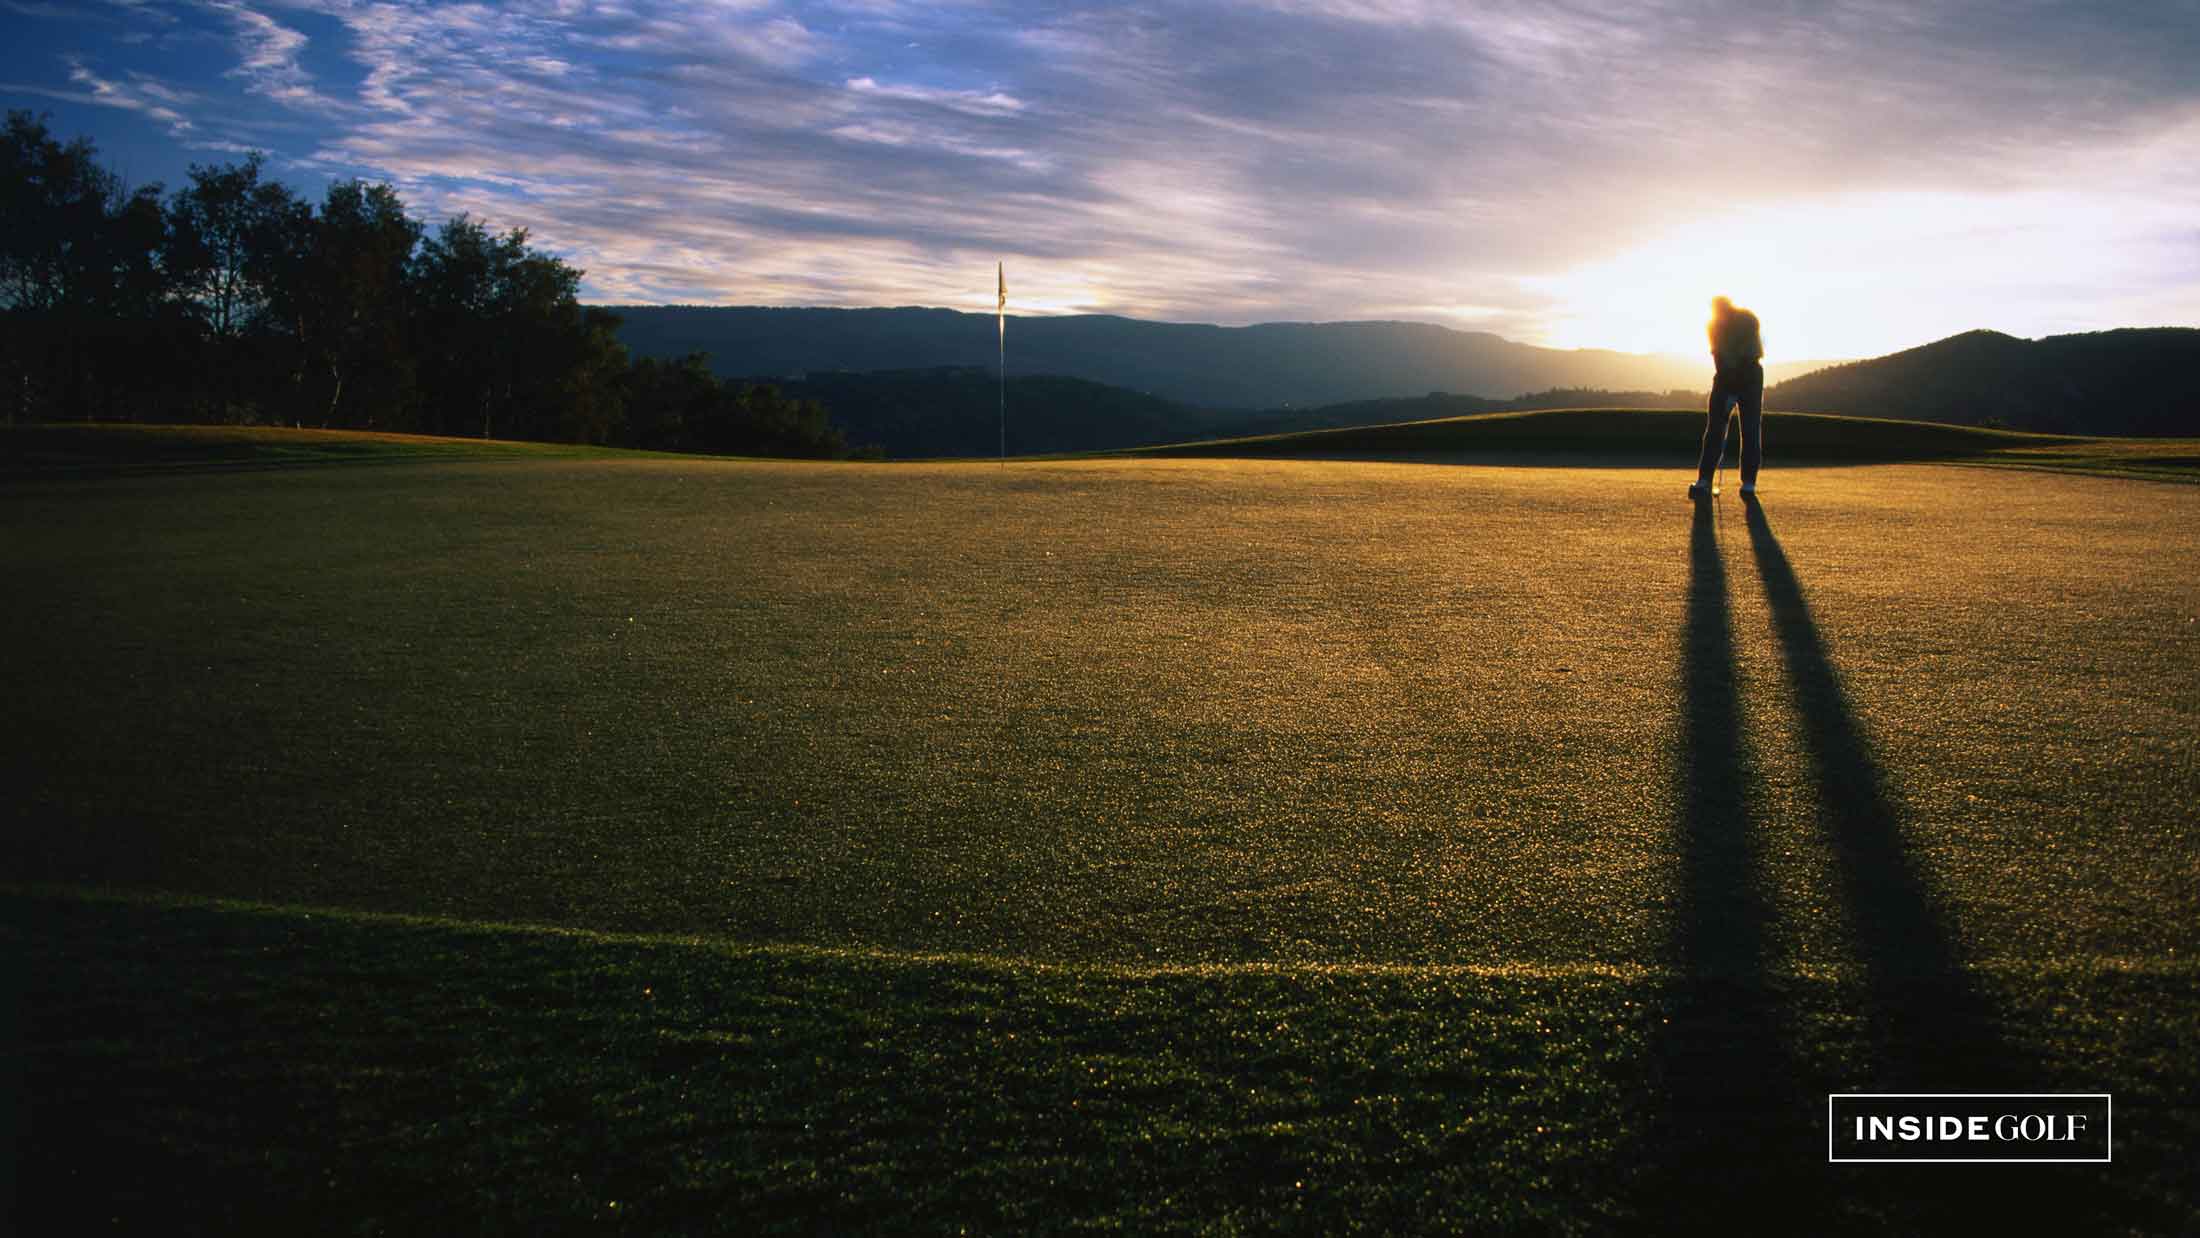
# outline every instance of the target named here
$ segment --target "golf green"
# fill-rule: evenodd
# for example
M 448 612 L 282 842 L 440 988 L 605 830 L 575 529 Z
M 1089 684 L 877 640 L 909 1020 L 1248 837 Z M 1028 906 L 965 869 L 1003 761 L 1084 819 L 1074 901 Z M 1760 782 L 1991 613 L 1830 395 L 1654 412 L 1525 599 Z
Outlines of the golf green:
M 1743 1106 L 1715 1059 L 1781 1077 L 1805 1111 L 1829 1089 L 1995 1081 L 2002 1091 L 2106 1083 L 2165 1097 L 2190 1080 L 2157 1049 L 2200 1028 L 2200 876 L 2189 827 L 2200 792 L 2200 487 L 1922 463 L 1767 470 L 1762 505 L 1687 503 L 1680 473 L 1640 467 L 1163 458 L 883 465 L 643 459 L 456 459 L 355 466 L 13 481 L 0 505 L 5 773 L 13 919 L 34 957 L 97 968 L 99 934 L 56 908 L 134 890 L 215 916 L 345 913 L 589 930 L 653 951 L 680 937 L 826 969 L 816 1000 L 846 1004 L 879 973 L 1041 975 L 1050 1009 L 1105 1043 L 1106 993 L 1129 985 L 1175 1013 L 1175 1043 L 1213 1031 L 1199 985 L 1350 987 L 1343 1029 L 1382 1027 L 1419 982 L 1538 1017 L 1588 1019 L 1586 1120 L 1620 1105 L 1635 1139 L 1651 1089 Z M 1625 1155 L 1582 1136 L 1564 1209 L 1483 1208 L 1494 1223 L 1581 1229 L 1683 1203 L 1692 1187 L 1641 1200 Z M 2192 1216 L 2192 1194 L 2161 1186 L 2192 1121 L 2171 1112 L 2154 1125 L 2153 1216 Z M 1176 1184 L 1200 1225 L 1265 1227 L 1284 1214 L 1262 1193 L 1201 1213 L 1196 1185 Z M 814 1211 L 756 1170 L 733 1197 L 791 1224 Z M 1648 1002 L 1702 1038 L 1676 1057 L 1643 1019 Z M 1156 1216 L 1083 1202 L 1039 1228 L 1085 1216 L 1145 1228 Z M 1496 1174 L 1454 1188 L 1519 1201 L 1541 1189 Z M 1377 1214 L 1429 1221 L 1443 1209 L 1387 1193 Z M 804 999 L 780 973 L 727 1001 Z M 1531 1092 L 1562 1095 L 1561 1075 L 1510 1057 Z M 843 1221 L 910 1189 L 889 1173 Z M 1423 1096 L 1493 1086 L 1472 1069 Z M 1299 987 L 1281 1005 L 1324 1009 Z

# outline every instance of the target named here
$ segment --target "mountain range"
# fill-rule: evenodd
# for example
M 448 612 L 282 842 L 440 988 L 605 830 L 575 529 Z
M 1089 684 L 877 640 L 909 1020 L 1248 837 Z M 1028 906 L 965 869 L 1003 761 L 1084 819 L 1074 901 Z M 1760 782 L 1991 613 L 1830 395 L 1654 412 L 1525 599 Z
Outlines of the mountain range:
M 1470 414 L 1559 407 L 1664 408 L 1701 402 L 1702 397 L 1680 392 L 1545 391 L 1505 401 L 1438 393 L 1412 398 L 1264 410 L 1205 410 L 1122 388 L 1059 376 L 1010 377 L 1004 386 L 995 370 L 979 367 L 942 367 L 918 370 L 854 372 L 826 371 L 772 382 L 786 397 L 820 403 L 852 447 L 877 449 L 892 458 L 972 456 L 1094 451 L 1456 417 Z
M 1766 391 L 1767 407 L 1999 427 L 2044 432 L 2123 436 L 2200 436 L 2200 328 L 2163 327 L 2062 335 L 2029 340 L 1991 331 L 1973 331 L 1879 358 L 1832 366 L 1777 384 Z
M 1091 316 L 1010 319 L 1005 420 L 993 317 L 938 309 L 783 309 L 748 307 L 617 307 L 624 342 L 638 356 L 676 357 L 702 351 L 720 376 L 777 384 L 794 397 L 819 401 L 850 442 L 898 457 L 991 454 L 1002 446 L 1015 453 L 1090 450 L 1548 407 L 1701 407 L 1708 367 L 1685 359 L 1594 350 L 1550 350 L 1424 324 L 1371 322 L 1220 327 Z M 1977 330 L 1867 361 L 1768 366 L 1767 408 L 2067 433 L 2200 437 L 2200 328 L 2161 327 L 2025 339 Z
M 1268 323 L 1241 327 L 1154 322 L 1104 315 L 1009 317 L 1006 324 L 1008 376 L 1051 375 L 1084 379 L 1207 409 L 1278 409 L 1443 392 L 1499 399 L 1555 388 L 1659 391 L 1699 387 L 1707 381 L 1707 360 L 1591 349 L 1559 350 L 1516 343 L 1495 335 L 1409 322 Z M 823 371 L 874 371 L 997 366 L 1000 340 L 995 316 L 925 308 L 842 309 L 746 307 L 617 306 L 623 341 L 635 355 L 670 358 L 703 351 L 721 376 L 786 378 Z M 1768 366 L 1771 382 L 1819 368 L 1825 361 Z

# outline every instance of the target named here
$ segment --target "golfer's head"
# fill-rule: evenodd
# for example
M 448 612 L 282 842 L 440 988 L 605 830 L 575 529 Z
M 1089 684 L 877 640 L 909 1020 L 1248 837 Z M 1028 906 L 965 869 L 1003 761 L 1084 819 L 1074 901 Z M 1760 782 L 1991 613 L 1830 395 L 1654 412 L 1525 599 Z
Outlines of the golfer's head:
M 1711 304 L 1713 315 L 1724 316 L 1730 314 L 1733 308 L 1731 300 L 1724 295 L 1713 297 Z

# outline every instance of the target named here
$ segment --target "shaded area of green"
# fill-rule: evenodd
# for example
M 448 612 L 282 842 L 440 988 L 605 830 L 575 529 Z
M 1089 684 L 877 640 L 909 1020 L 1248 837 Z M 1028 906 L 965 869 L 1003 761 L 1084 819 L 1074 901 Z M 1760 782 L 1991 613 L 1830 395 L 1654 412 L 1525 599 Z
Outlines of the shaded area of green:
M 1385 458 L 1471 456 L 1497 463 L 1513 457 L 1635 457 L 1640 464 L 1685 465 L 1694 459 L 1705 415 L 1697 410 L 1561 409 L 1489 414 L 1171 445 L 1126 454 L 1205 457 Z M 2185 439 L 2123 439 L 2044 435 L 1964 426 L 1811 413 L 1768 413 L 1766 418 L 1767 468 L 1790 463 L 1879 463 L 1913 461 L 1976 463 L 2189 481 L 2200 480 L 2200 441 Z
M 1703 414 L 1683 410 L 1547 409 L 1179 443 L 1097 454 L 1179 458 L 1470 459 L 1486 463 L 1685 466 L 1693 460 Z M 474 458 L 601 459 L 662 457 L 668 453 L 593 446 L 355 431 L 254 427 L 56 423 L 0 427 L 0 479 L 186 469 L 228 469 L 343 462 Z M 1768 465 L 1940 462 L 2191 482 L 2200 479 L 2200 440 L 2089 438 L 1818 414 L 1768 413 Z M 1010 447 L 1029 453 L 1034 434 L 1047 440 L 1037 450 L 1070 450 L 1076 432 L 1046 420 L 1044 430 L 1011 428 Z M 990 454 L 994 418 L 987 408 L 959 448 L 980 457 Z M 1152 438 L 1162 434 L 1157 423 L 1140 432 Z M 1729 464 L 1738 457 L 1738 444 L 1729 443 Z
M 248 469 L 313 464 L 496 458 L 526 459 L 597 458 L 653 455 L 594 446 L 356 431 L 267 427 L 54 423 L 0 427 L 0 479 L 48 476 L 93 476 L 126 472 Z
M 1113 968 L 755 948 L 189 901 L 100 898 L 20 890 L 1 895 L 8 957 L 19 960 L 24 1108 L 21 1218 L 27 1232 L 262 1232 L 286 1226 L 352 1232 L 776 1232 L 1431 1230 L 1534 1233 L 1689 1228 L 1753 1215 L 1751 1188 L 1786 1192 L 1785 1232 L 1913 1233 L 2044 1182 L 2090 1200 L 2092 1227 L 2172 1232 L 2200 1221 L 2183 1166 L 2196 1133 L 2189 1023 L 2172 1014 L 2195 981 L 2191 970 L 2047 969 L 1982 975 L 2023 1019 L 2009 1028 L 2054 1062 L 2040 1086 L 2115 1091 L 2118 1140 L 2114 1166 L 1829 1167 L 1823 1163 L 1822 1093 L 1719 1109 L 1673 1089 L 1689 1075 L 1644 1070 L 1677 1007 L 1670 977 L 1632 969 Z M 1839 1016 L 1855 999 L 1842 977 L 1767 974 L 1763 986 L 1805 1032 L 1796 1052 L 1814 1085 L 1857 1049 Z M 1694 1163 L 1678 1178 L 1648 1173 L 1682 1123 L 1718 1124 L 1751 1164 Z

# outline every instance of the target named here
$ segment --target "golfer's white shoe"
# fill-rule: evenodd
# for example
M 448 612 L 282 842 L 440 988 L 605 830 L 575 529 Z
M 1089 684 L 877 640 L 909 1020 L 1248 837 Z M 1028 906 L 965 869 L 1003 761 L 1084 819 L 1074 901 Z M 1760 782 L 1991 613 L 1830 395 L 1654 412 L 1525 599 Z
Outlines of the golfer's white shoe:
M 1754 498 L 1756 494 L 1756 485 L 1752 482 L 1743 484 L 1740 489 L 1741 496 L 1745 498 Z
M 1718 493 L 1715 486 L 1706 482 L 1698 481 L 1689 485 L 1688 494 L 1691 499 L 1703 499 L 1711 497 Z

